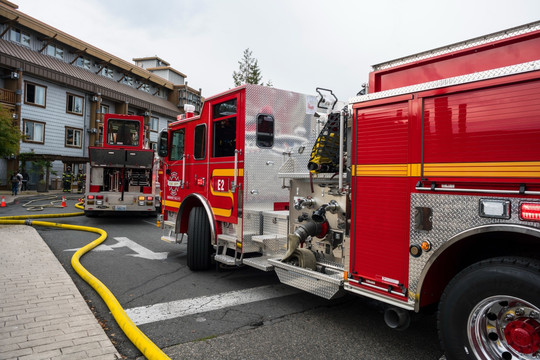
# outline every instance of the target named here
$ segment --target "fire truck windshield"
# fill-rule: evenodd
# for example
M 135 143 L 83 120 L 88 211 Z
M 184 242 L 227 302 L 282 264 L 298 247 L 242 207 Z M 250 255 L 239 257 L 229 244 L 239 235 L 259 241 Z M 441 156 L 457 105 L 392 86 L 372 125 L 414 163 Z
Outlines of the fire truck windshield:
M 139 141 L 140 123 L 136 121 L 131 120 L 115 119 L 109 119 L 107 127 L 107 144 L 112 145 L 120 145 L 137 146 L 139 145 Z

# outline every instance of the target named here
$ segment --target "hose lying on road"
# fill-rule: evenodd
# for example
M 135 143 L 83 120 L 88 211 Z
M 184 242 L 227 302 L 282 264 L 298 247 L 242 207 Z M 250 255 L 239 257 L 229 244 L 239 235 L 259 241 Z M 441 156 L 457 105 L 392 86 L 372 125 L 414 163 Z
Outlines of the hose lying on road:
M 64 207 L 60 204 L 55 204 L 62 201 L 62 199 L 57 199 L 59 198 L 55 195 L 54 195 L 46 197 L 42 197 L 38 199 L 34 199 L 27 202 L 22 205 L 23 207 L 27 209 L 27 211 L 41 211 L 45 209 L 46 208 L 60 208 Z M 40 202 L 46 201 L 47 200 L 53 200 L 48 204 L 35 204 L 34 206 L 34 203 L 39 201 Z
M 104 301 L 118 324 L 122 330 L 130 340 L 143 354 L 147 359 L 171 359 L 158 347 L 133 323 L 110 290 L 98 279 L 85 269 L 79 261 L 82 256 L 93 249 L 107 239 L 107 233 L 102 229 L 91 227 L 29 220 L 33 218 L 56 217 L 78 216 L 85 214 L 81 212 L 78 213 L 62 214 L 49 214 L 0 217 L 0 224 L 4 224 L 54 227 L 71 230 L 84 231 L 100 234 L 99 238 L 76 251 L 71 260 L 72 266 L 79 276 L 91 286 L 100 296 Z M 82 208 L 79 202 L 75 207 Z

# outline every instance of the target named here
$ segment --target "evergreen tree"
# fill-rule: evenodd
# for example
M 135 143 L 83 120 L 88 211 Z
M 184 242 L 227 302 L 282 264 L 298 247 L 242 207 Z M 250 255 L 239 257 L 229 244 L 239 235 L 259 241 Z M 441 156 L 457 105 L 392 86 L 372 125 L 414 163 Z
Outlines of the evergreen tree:
M 239 66 L 239 70 L 233 72 L 233 80 L 235 86 L 239 86 L 245 84 L 258 84 L 263 85 L 262 80 L 262 74 L 260 68 L 258 64 L 258 60 L 252 57 L 252 52 L 248 48 L 244 51 L 242 60 L 238 62 Z M 267 86 L 272 86 L 271 81 L 267 82 Z
M 0 106 L 0 156 L 4 157 L 9 156 L 13 154 L 17 154 L 19 150 L 19 145 L 21 138 L 21 132 L 17 126 L 17 122 L 13 120 L 10 111 Z

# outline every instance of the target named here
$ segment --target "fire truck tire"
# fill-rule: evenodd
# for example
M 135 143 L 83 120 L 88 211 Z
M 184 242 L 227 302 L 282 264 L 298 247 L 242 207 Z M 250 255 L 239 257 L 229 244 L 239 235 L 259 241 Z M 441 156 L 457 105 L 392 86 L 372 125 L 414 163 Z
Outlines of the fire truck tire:
M 188 267 L 192 270 L 205 270 L 209 269 L 211 262 L 210 228 L 209 219 L 203 207 L 196 207 L 191 210 L 189 217 L 188 228 L 187 261 Z
M 448 359 L 534 359 L 536 353 L 540 353 L 540 261 L 521 257 L 502 257 L 482 261 L 472 265 L 461 272 L 448 284 L 439 302 L 438 325 L 440 341 Z

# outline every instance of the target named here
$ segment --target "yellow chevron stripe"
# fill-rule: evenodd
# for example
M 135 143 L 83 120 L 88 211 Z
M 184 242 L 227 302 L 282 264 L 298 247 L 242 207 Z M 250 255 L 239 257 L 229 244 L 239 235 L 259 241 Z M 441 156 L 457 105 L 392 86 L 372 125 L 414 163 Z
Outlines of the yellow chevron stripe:
M 230 209 L 212 208 L 213 213 L 217 216 L 230 217 L 232 214 L 232 208 Z
M 178 209 L 180 206 L 181 202 L 167 200 L 163 200 L 162 203 L 162 205 L 172 207 Z
M 531 162 L 487 162 L 465 163 L 425 163 L 423 176 L 430 177 L 517 177 L 540 177 L 540 161 L 533 161 Z M 357 165 L 353 167 L 353 175 L 366 177 L 371 176 L 394 177 L 416 177 L 421 176 L 421 164 L 379 164 L 375 165 Z
M 228 209 L 212 208 L 213 213 L 218 216 L 222 216 L 227 217 L 231 216 L 232 212 L 232 209 Z M 165 206 L 172 207 L 176 209 L 180 207 L 181 202 L 167 200 L 163 200 L 162 204 Z
M 212 172 L 212 176 L 229 176 L 234 177 L 234 169 L 214 169 Z M 244 169 L 237 169 L 238 173 L 237 176 L 242 176 L 244 175 L 243 172 Z
M 420 171 L 421 167 L 420 164 L 382 164 L 378 165 L 356 165 L 353 170 L 353 174 L 357 176 L 372 176 L 395 177 L 403 177 L 420 176 Z

